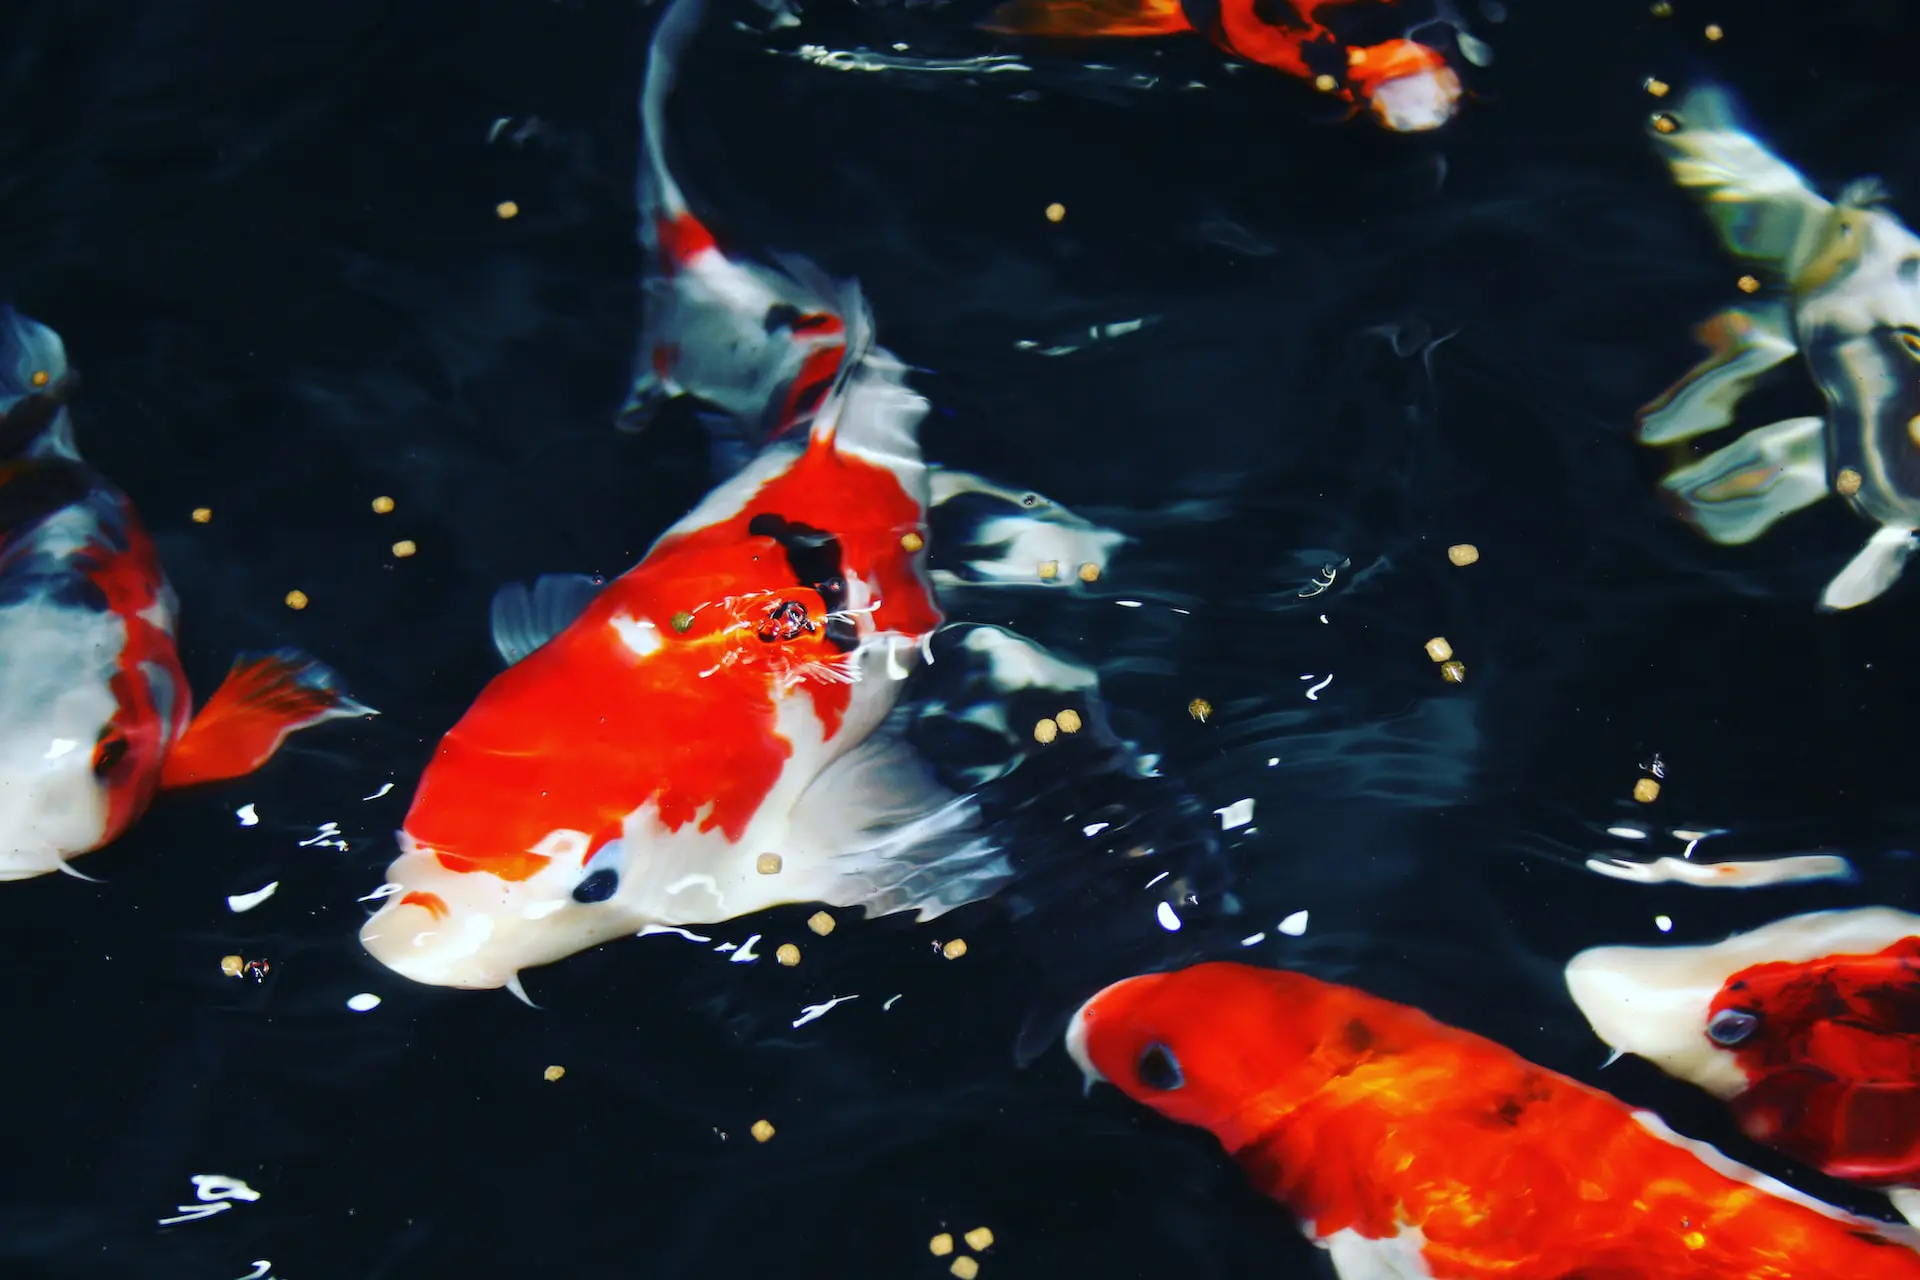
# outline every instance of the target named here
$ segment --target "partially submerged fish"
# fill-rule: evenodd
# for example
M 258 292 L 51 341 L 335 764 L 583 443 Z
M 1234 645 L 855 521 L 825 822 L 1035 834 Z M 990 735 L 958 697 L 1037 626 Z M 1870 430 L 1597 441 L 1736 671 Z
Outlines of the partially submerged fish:
M 1494 1042 L 1438 1022 L 1418 1010 L 1300 974 L 1226 962 L 1123 980 L 1099 992 L 1071 1019 L 1065 1045 L 1090 1082 L 1103 1079 L 1171 1120 L 1208 1129 L 1261 1190 L 1292 1211 L 1344 1280 L 1572 1280 L 1576 1277 L 1643 1280 L 1845 1280 L 1920 1276 L 1920 1233 L 1844 1213 L 1731 1160 L 1596 1089 L 1536 1066 Z
M 630 406 L 652 411 L 683 394 L 707 403 L 709 427 L 747 460 L 612 583 L 559 575 L 503 590 L 494 602 L 494 641 L 509 663 L 441 742 L 420 781 L 388 878 L 397 889 L 360 935 L 371 955 L 425 984 L 519 990 L 518 973 L 646 927 L 714 923 L 783 903 L 817 901 L 879 913 L 914 909 L 922 920 L 991 894 L 1012 874 L 1006 855 L 981 831 L 977 803 L 939 784 L 889 719 L 905 681 L 946 621 L 926 574 L 930 503 L 939 500 L 916 436 L 929 405 L 905 383 L 906 366 L 872 341 L 870 314 L 856 285 L 804 285 L 821 273 L 797 263 L 794 275 L 735 262 L 694 219 L 665 168 L 658 130 L 674 64 L 697 26 L 698 0 L 676 0 L 656 29 L 643 101 L 648 156 L 643 213 L 655 246 L 644 362 Z M 1034 497 L 1055 537 L 1005 541 L 1070 550 L 1098 574 L 1118 540 Z M 1049 666 L 1029 643 L 997 631 L 991 655 L 1007 681 Z M 937 487 L 948 495 L 1004 492 L 977 477 L 948 477 Z M 1027 662 L 1009 661 L 1006 644 L 1035 650 Z
M 337 677 L 321 663 L 293 650 L 241 655 L 197 717 L 176 647 L 177 599 L 146 531 L 127 496 L 80 458 L 66 401 L 75 384 L 61 340 L 51 329 L 0 305 L 0 656 L 0 881 L 70 870 L 66 861 L 114 841 L 139 819 L 160 790 L 237 777 L 263 766 L 290 732 L 338 717 L 374 714 L 342 693 Z
M 1582 951 L 1566 967 L 1567 988 L 1598 1036 L 1617 1052 L 1634 1054 L 1728 1102 L 1749 1136 L 1832 1176 L 1884 1188 L 1910 1221 L 1920 1214 L 1920 1052 L 1920 917 L 1883 907 L 1802 914 L 1708 945 L 1657 947 L 1609 946 Z
M 1368 111 L 1382 126 L 1393 131 L 1414 132 L 1435 129 L 1452 118 L 1463 91 L 1460 78 L 1441 51 L 1406 35 L 1367 45 L 1345 43 L 1322 20 L 1327 11 L 1374 7 L 1375 0 L 1295 0 L 1291 5 L 1270 5 L 1257 0 L 1008 0 L 981 26 L 995 33 L 1062 38 L 1154 37 L 1197 32 L 1226 53 L 1328 87 L 1343 101 Z M 1478 62 L 1491 55 L 1450 16 L 1428 24 L 1454 27 L 1460 47 Z
M 1825 415 L 1793 418 L 1748 430 L 1733 442 L 1672 472 L 1661 483 L 1705 536 L 1728 546 L 1752 542 L 1781 519 L 1833 493 L 1879 528 L 1825 589 L 1820 604 L 1828 610 L 1852 609 L 1892 587 L 1913 549 L 1920 520 L 1920 241 L 1885 204 L 1885 191 L 1872 179 L 1852 183 L 1831 203 L 1738 123 L 1730 94 L 1710 84 L 1693 90 L 1649 132 L 1677 183 L 1701 202 L 1727 249 L 1759 271 L 1760 302 L 1719 312 L 1695 331 L 1710 355 L 1640 412 L 1638 439 L 1649 445 L 1676 445 L 1732 425 L 1738 405 L 1764 375 L 1798 353 L 1825 399 Z

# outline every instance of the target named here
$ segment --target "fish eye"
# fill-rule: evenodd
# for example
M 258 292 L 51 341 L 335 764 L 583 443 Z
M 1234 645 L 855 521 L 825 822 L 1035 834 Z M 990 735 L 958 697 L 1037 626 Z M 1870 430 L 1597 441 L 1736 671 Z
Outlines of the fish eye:
M 1708 1025 L 1707 1032 L 1710 1039 L 1723 1046 L 1735 1046 L 1745 1041 L 1758 1029 L 1760 1020 L 1757 1014 L 1743 1009 L 1727 1008 L 1714 1015 Z
M 619 886 L 619 873 L 612 868 L 604 867 L 590 873 L 575 886 L 571 895 L 575 901 L 585 904 L 604 902 L 614 896 Z
M 125 758 L 128 750 L 128 743 L 125 737 L 116 733 L 108 733 L 99 740 L 93 755 L 92 770 L 96 778 L 105 778 L 116 770 Z
M 1150 1089 L 1164 1092 L 1177 1090 L 1184 1085 L 1184 1076 L 1178 1060 L 1170 1048 L 1163 1043 L 1157 1041 L 1147 1045 L 1142 1051 L 1136 1063 L 1136 1075 L 1141 1084 Z

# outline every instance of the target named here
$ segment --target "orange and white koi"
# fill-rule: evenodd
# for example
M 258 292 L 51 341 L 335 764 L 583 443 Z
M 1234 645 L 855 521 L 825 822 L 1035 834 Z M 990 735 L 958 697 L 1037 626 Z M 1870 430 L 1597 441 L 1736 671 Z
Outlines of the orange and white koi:
M 1062 38 L 1153 37 L 1198 32 L 1224 52 L 1322 86 L 1358 110 L 1367 110 L 1383 127 L 1400 132 L 1427 131 L 1443 125 L 1455 114 L 1463 89 L 1460 77 L 1439 49 L 1410 37 L 1429 26 L 1452 27 L 1464 57 L 1485 63 L 1492 54 L 1442 6 L 1442 17 L 1374 45 L 1346 43 L 1325 22 L 1330 11 L 1373 7 L 1393 0 L 1295 0 L 1290 4 L 1272 4 L 1262 0 L 1010 0 L 996 9 L 982 27 L 995 33 Z
M 1567 988 L 1598 1036 L 1619 1054 L 1632 1053 L 1728 1102 L 1748 1136 L 1832 1176 L 1882 1188 L 1909 1221 L 1920 1214 L 1920 1051 L 1920 917 L 1885 907 L 1800 914 L 1708 945 L 1655 947 L 1607 946 L 1582 951 L 1566 967 Z
M 1224 962 L 1122 980 L 1096 994 L 1071 1019 L 1065 1043 L 1090 1082 L 1103 1079 L 1169 1119 L 1210 1130 L 1261 1190 L 1292 1211 L 1344 1280 L 1567 1280 L 1571 1277 L 1633 1277 L 1637 1280 L 1858 1280 L 1920 1277 L 1920 1232 L 1847 1214 L 1739 1164 L 1594 1088 L 1534 1065 L 1497 1043 L 1439 1022 L 1413 1008 L 1296 973 Z
M 923 920 L 990 894 L 1011 875 L 1005 854 L 980 833 L 977 803 L 939 784 L 888 720 L 904 682 L 946 621 L 926 572 L 929 506 L 938 498 L 916 436 L 929 404 L 905 382 L 906 366 L 872 341 L 870 314 L 856 285 L 812 292 L 787 274 L 736 264 L 691 219 L 660 159 L 660 107 L 674 64 L 697 23 L 698 0 L 676 0 L 656 29 L 644 98 L 661 277 L 646 324 L 649 343 L 675 351 L 671 378 L 643 369 L 636 403 L 693 395 L 751 429 L 757 452 L 612 583 L 557 575 L 495 597 L 493 638 L 509 665 L 443 739 L 420 780 L 388 878 L 393 890 L 360 935 L 369 953 L 412 980 L 444 986 L 520 990 L 519 972 L 646 928 L 716 923 L 781 903 L 817 901 L 882 913 L 914 908 Z M 1036 679 L 1046 662 L 1012 634 L 981 628 L 970 647 L 1008 688 Z M 1103 569 L 1117 537 L 1059 515 L 1047 544 Z M 949 477 L 939 487 L 949 495 L 999 496 L 984 480 Z
M 345 695 L 329 668 L 294 650 L 242 655 L 196 718 L 176 647 L 177 600 L 148 534 L 127 496 L 81 459 L 67 403 L 76 382 L 57 334 L 8 307 L 0 307 L 0 655 L 0 880 L 71 870 L 67 860 L 110 844 L 142 816 L 159 790 L 237 777 L 263 766 L 289 733 L 332 718 L 374 714 Z

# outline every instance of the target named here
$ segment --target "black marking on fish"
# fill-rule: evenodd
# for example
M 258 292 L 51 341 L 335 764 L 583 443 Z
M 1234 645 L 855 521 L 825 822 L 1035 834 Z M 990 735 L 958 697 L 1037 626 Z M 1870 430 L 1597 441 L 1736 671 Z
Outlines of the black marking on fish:
M 827 613 L 826 632 L 828 639 L 843 653 L 856 648 L 857 634 L 853 623 L 843 612 L 846 602 L 843 551 L 838 538 L 827 532 L 789 521 L 774 513 L 763 513 L 754 517 L 748 527 L 749 535 L 770 537 L 782 547 L 796 584 L 811 588 L 820 594 Z

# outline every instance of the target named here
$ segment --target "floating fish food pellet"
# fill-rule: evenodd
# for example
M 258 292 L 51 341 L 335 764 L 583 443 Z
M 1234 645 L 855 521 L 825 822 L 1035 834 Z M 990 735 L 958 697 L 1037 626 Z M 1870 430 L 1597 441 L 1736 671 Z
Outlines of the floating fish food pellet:
M 1724 34 L 1722 27 L 1718 24 L 1710 24 L 1705 27 L 1703 34 L 1708 41 L 1717 41 L 1721 40 Z
M 962 1255 L 955 1258 L 949 1269 L 951 1274 L 961 1280 L 975 1280 L 979 1272 L 979 1266 L 976 1260 L 966 1255 Z
M 670 624 L 677 633 L 684 633 L 689 630 L 693 622 L 693 615 L 686 611 L 678 611 L 671 617 Z
M 780 966 L 793 967 L 798 965 L 801 957 L 799 949 L 794 943 L 783 943 L 776 950 L 775 957 Z
M 1760 287 L 1760 281 L 1754 276 L 1749 274 L 1740 276 L 1736 282 L 1738 289 L 1745 293 L 1751 294 L 1757 292 Z
M 239 978 L 243 974 L 245 967 L 245 962 L 242 956 L 235 954 L 222 956 L 220 963 L 221 971 L 227 976 Z
M 1441 664 L 1440 670 L 1443 679 L 1451 683 L 1463 683 L 1466 677 L 1466 669 L 1463 663 L 1457 660 L 1451 660 Z
M 782 870 L 783 862 L 781 856 L 775 853 L 762 853 L 756 860 L 756 871 L 762 875 L 772 875 L 777 874 Z
M 393 554 L 398 558 L 409 558 L 417 553 L 417 544 L 411 540 L 401 540 L 394 543 L 391 549 Z
M 1834 485 L 1835 491 L 1843 496 L 1850 496 L 1858 492 L 1862 484 L 1862 476 L 1856 469 L 1845 467 L 1840 469 L 1835 478 Z
M 1476 563 L 1480 555 L 1478 548 L 1473 544 L 1465 543 L 1451 545 L 1447 552 L 1450 562 L 1457 567 L 1464 567 Z
M 994 1237 L 990 1229 L 984 1226 L 979 1226 L 965 1233 L 964 1239 L 968 1247 L 976 1253 L 983 1252 L 992 1246 Z
M 382 495 L 374 498 L 371 503 L 371 509 L 377 514 L 389 514 L 395 509 L 395 503 L 393 497 Z
M 285 603 L 290 609 L 301 610 L 308 606 L 309 598 L 303 591 L 297 589 L 288 592 L 285 598 Z
M 1080 565 L 1077 572 L 1080 580 L 1085 583 L 1092 583 L 1098 580 L 1101 574 L 1101 568 L 1096 564 L 1089 562 Z
M 1434 662 L 1445 662 L 1453 656 L 1453 650 L 1449 642 L 1443 637 L 1434 637 L 1425 643 L 1425 651 Z
M 1337 80 L 1331 75 L 1323 73 L 1315 77 L 1313 83 L 1315 89 L 1320 92 L 1327 93 L 1333 92 L 1338 86 Z
M 951 1254 L 954 1249 L 954 1240 L 950 1233 L 943 1232 L 933 1236 L 929 1242 L 929 1250 L 932 1255 L 938 1257 Z
M 1910 438 L 1916 445 L 1920 445 L 1920 415 L 1915 415 L 1907 425 L 1907 431 Z
M 1078 712 L 1071 708 L 1059 711 L 1054 719 L 1062 733 L 1075 734 L 1082 728 L 1082 721 Z
M 951 960 L 963 957 L 967 951 L 967 945 L 964 940 L 956 938 L 944 944 L 941 950 L 943 957 Z
M 1059 729 L 1057 722 L 1049 718 L 1043 718 L 1036 723 L 1033 731 L 1033 735 L 1036 741 L 1044 745 L 1052 743 L 1058 735 Z
M 807 922 L 809 928 L 816 934 L 823 937 L 831 934 L 836 926 L 836 922 L 833 916 L 825 910 L 821 910 L 810 916 Z
M 1662 113 L 1654 116 L 1652 123 L 1654 129 L 1658 132 L 1664 134 L 1670 134 L 1678 130 L 1678 122 L 1673 116 Z
M 1665 82 L 1656 78 L 1648 78 L 1645 83 L 1645 89 L 1652 97 L 1665 97 L 1670 90 L 1670 86 Z
M 1212 704 L 1203 698 L 1194 698 L 1188 705 L 1187 709 L 1190 717 L 1199 722 L 1205 723 L 1213 712 Z
M 48 372 L 44 370 L 35 370 L 31 375 L 30 380 L 33 387 L 40 388 L 47 386 L 51 380 Z
M 1053 202 L 1046 206 L 1045 215 L 1048 221 L 1059 224 L 1064 219 L 1066 212 L 1064 204 L 1057 202 Z
M 772 1138 L 776 1132 L 774 1126 L 764 1118 L 755 1121 L 751 1127 L 750 1132 L 757 1142 L 764 1143 Z
M 1653 16 L 1661 18 L 1670 17 L 1673 9 L 1669 0 L 1656 0 L 1649 8 Z
M 212 509 L 205 507 L 194 508 L 191 514 L 191 519 L 196 523 L 204 524 L 209 523 L 212 517 Z
M 1656 780 L 1645 776 L 1636 780 L 1633 789 L 1633 798 L 1640 803 L 1651 803 L 1657 799 L 1661 789 L 1661 784 Z
M 1058 562 L 1050 560 L 1041 562 L 1037 565 L 1037 573 L 1040 579 L 1047 581 L 1052 581 L 1058 577 L 1060 567 Z
M 902 536 L 901 541 L 902 548 L 909 553 L 916 553 L 923 549 L 925 545 L 924 538 L 918 532 L 910 531 Z
M 516 217 L 519 211 L 519 207 L 516 202 L 509 200 L 500 202 L 495 209 L 496 215 L 504 221 Z
M 543 1071 L 543 1078 L 550 1083 L 559 1080 L 565 1075 L 565 1067 L 558 1065 L 550 1065 Z

